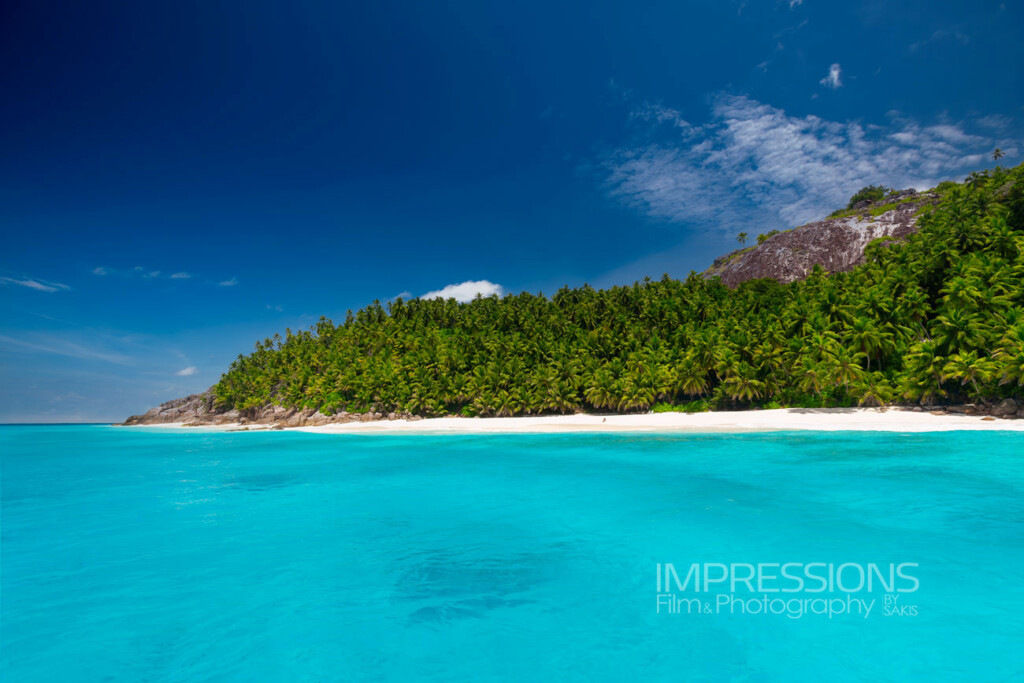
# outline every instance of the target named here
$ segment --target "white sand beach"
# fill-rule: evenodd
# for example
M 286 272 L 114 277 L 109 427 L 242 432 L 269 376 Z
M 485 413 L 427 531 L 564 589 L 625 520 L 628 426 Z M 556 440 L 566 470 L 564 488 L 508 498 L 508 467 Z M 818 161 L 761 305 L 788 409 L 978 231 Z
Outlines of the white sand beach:
M 492 433 L 605 432 L 675 432 L 680 431 L 701 432 L 756 431 L 788 430 L 920 432 L 962 430 L 1003 430 L 1024 431 L 1024 420 L 986 419 L 981 416 L 953 415 L 938 415 L 901 409 L 851 408 L 826 409 L 787 409 L 752 411 L 685 413 L 654 413 L 631 415 L 599 415 L 581 414 L 557 416 L 498 418 L 472 418 L 450 417 L 407 421 L 403 420 L 348 423 L 296 428 L 302 431 L 326 433 Z
M 980 415 L 944 414 L 939 415 L 899 408 L 854 408 L 798 409 L 788 409 L 695 413 L 655 413 L 627 415 L 599 415 L 585 414 L 500 418 L 474 418 L 450 417 L 415 420 L 385 420 L 293 428 L 289 430 L 329 434 L 372 434 L 405 433 L 410 434 L 479 433 L 636 432 L 725 432 L 792 430 L 923 432 L 933 431 L 980 430 L 1024 431 L 1024 420 L 986 418 Z M 185 427 L 179 422 L 145 427 L 221 430 L 269 430 L 273 426 L 256 424 Z

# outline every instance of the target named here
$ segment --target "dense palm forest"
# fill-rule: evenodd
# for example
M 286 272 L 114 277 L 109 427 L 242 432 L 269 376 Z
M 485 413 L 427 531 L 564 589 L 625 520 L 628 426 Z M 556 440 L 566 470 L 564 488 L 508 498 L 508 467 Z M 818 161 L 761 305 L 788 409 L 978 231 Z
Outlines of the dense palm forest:
M 964 184 L 944 183 L 937 188 L 943 199 L 919 218 L 919 231 L 902 243 L 880 240 L 868 246 L 865 263 L 847 273 L 828 274 L 817 268 L 805 281 L 784 285 L 771 280 L 751 280 L 732 290 L 692 273 L 685 281 L 664 278 L 606 290 L 563 288 L 550 298 L 525 293 L 458 303 L 453 300 L 397 300 L 384 307 L 376 302 L 337 325 L 323 318 L 310 330 L 265 340 L 250 355 L 238 358 L 214 389 L 221 404 L 247 411 L 271 404 L 330 413 L 371 411 L 495 416 L 582 411 L 711 410 L 760 406 L 816 406 L 962 402 L 1023 395 L 1024 378 L 1024 165 L 973 174 Z

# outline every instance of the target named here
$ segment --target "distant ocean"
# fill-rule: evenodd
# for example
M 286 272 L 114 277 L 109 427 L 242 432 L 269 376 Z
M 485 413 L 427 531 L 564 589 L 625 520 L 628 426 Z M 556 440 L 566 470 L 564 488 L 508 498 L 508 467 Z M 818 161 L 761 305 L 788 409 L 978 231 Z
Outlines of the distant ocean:
M 829 680 L 1005 680 L 1024 677 L 1024 433 L 951 432 L 928 434 L 854 433 L 370 436 L 293 433 L 225 433 L 97 426 L 0 426 L 0 570 L 0 679 L 5 681 L 566 680 Z M 689 570 L 740 573 L 757 564 L 767 589 L 732 594 L 749 612 L 718 608 L 724 585 L 679 588 Z M 831 593 L 772 593 L 781 564 L 800 574 L 848 565 Z M 898 585 L 855 590 L 859 572 L 873 564 L 880 574 L 899 564 Z M 667 586 L 696 609 L 656 613 Z M 876 601 L 869 615 L 845 612 L 853 598 Z M 770 613 L 781 604 L 809 612 Z M 813 613 L 815 606 L 831 605 L 834 613 Z

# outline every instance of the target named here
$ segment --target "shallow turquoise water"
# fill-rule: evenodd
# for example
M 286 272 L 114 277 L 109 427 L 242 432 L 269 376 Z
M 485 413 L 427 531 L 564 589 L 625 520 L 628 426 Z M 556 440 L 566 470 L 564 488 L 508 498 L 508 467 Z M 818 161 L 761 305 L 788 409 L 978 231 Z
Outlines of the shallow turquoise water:
M 62 426 L 0 428 L 2 578 L 0 678 L 6 681 L 275 680 L 1005 680 L 1024 676 L 1024 587 L 1024 435 L 1011 433 L 674 435 L 346 436 L 291 433 L 220 433 Z M 656 564 L 791 562 L 918 562 L 917 616 L 826 616 L 656 614 Z

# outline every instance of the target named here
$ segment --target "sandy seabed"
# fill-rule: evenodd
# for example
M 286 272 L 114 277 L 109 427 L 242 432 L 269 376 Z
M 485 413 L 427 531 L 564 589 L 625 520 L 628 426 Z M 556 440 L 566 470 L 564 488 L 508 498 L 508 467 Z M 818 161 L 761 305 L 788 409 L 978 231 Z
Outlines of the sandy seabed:
M 872 431 L 917 432 L 969 430 L 1024 431 L 1024 420 L 989 418 L 956 414 L 936 415 L 899 408 L 848 408 L 802 409 L 785 409 L 696 413 L 656 413 L 621 415 L 580 414 L 525 417 L 483 418 L 446 417 L 417 420 L 382 420 L 366 422 L 354 422 L 294 428 L 283 430 L 333 434 L 446 433 L 557 433 L 582 432 L 721 432 L 810 430 L 821 431 Z M 266 431 L 273 425 L 244 425 L 230 424 L 187 428 L 196 429 Z M 184 427 L 180 422 L 160 425 L 141 425 L 145 427 Z

